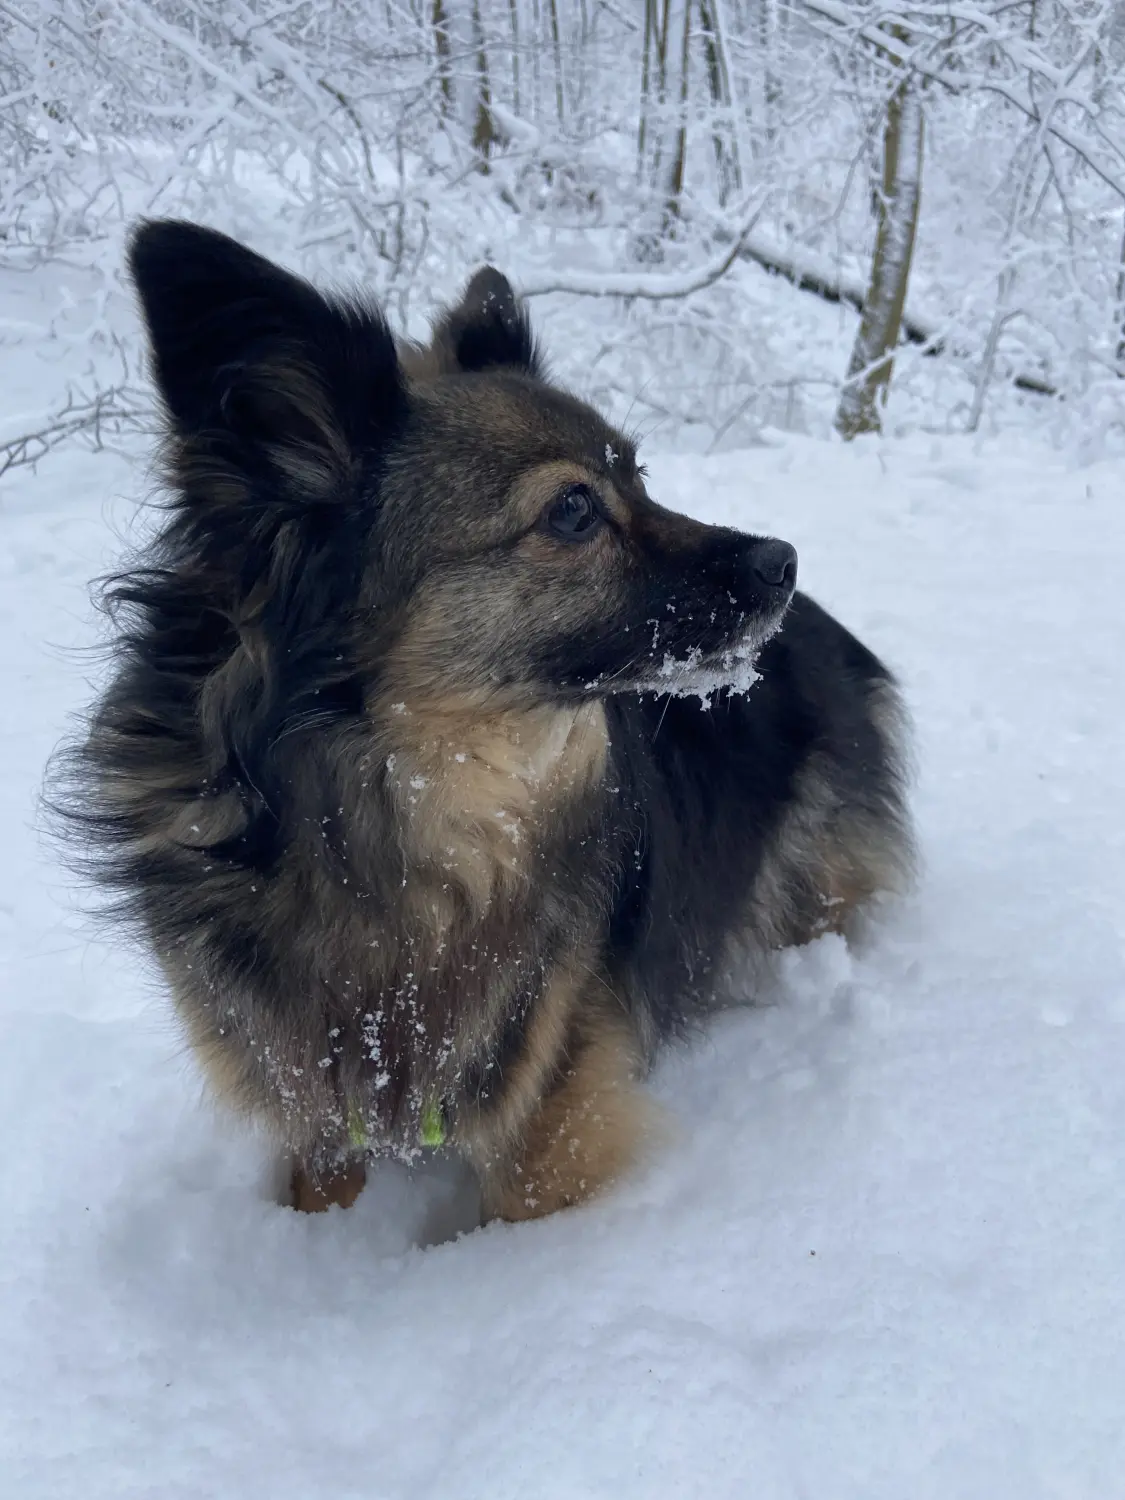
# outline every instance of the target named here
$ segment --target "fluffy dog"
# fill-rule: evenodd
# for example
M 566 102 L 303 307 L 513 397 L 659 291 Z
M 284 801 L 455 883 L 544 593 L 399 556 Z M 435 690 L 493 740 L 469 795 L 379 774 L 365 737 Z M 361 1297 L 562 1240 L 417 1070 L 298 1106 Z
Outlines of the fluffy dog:
M 220 1096 L 264 1124 L 292 1159 L 295 1204 L 310 1209 L 355 1198 L 368 1154 L 447 1142 L 480 1174 L 485 1215 L 519 1220 L 591 1196 L 627 1168 L 646 1123 L 638 1080 L 660 1044 L 709 1010 L 729 956 L 803 941 L 844 921 L 877 890 L 899 885 L 910 864 L 897 690 L 877 658 L 811 600 L 794 592 L 797 556 L 787 543 L 696 523 L 653 502 L 629 439 L 548 379 L 525 313 L 499 272 L 482 270 L 424 347 L 397 346 L 377 309 L 329 297 L 218 233 L 167 220 L 141 226 L 130 250 L 167 422 L 168 517 L 148 556 L 111 582 L 117 671 L 72 762 L 67 809 L 162 966 L 192 1045 Z

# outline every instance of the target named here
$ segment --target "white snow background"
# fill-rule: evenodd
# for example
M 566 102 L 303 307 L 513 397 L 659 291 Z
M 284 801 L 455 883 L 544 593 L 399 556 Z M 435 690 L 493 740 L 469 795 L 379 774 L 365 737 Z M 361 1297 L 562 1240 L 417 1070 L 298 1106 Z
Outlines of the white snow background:
M 452 1168 L 382 1168 L 353 1210 L 306 1218 L 276 1204 L 265 1149 L 213 1112 L 141 955 L 91 930 L 36 821 L 43 762 L 91 691 L 89 580 L 117 557 L 144 481 L 143 461 L 69 450 L 4 482 L 0 526 L 0 1491 L 14 1500 L 419 1500 L 629 1500 L 1096 1500 L 1125 1493 L 1125 1167 L 1125 604 L 1125 461 L 1078 464 L 1028 434 L 999 438 L 916 437 L 843 445 L 774 433 L 758 448 L 701 458 L 647 452 L 654 495 L 701 518 L 782 534 L 800 549 L 802 583 L 899 671 L 916 720 L 922 880 L 855 952 L 833 937 L 782 957 L 768 1003 L 722 1017 L 695 1046 L 667 1058 L 651 1085 L 671 1117 L 670 1141 L 609 1198 L 542 1222 L 455 1234 L 472 1210 Z

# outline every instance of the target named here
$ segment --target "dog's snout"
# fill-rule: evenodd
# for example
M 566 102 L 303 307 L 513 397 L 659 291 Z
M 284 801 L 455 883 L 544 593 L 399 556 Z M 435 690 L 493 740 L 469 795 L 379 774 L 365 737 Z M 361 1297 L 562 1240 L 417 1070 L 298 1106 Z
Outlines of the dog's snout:
M 797 574 L 797 553 L 789 543 L 775 539 L 764 539 L 755 543 L 749 557 L 750 566 L 757 579 L 771 588 L 780 589 L 791 589 L 795 586 Z

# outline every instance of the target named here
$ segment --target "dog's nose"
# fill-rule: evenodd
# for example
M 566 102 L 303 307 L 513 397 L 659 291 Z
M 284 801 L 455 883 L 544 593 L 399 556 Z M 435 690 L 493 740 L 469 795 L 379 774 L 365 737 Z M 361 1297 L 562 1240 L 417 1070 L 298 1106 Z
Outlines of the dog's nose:
M 797 574 L 797 554 L 794 548 L 786 542 L 771 538 L 758 541 L 754 544 L 749 560 L 753 572 L 762 583 L 777 589 L 792 589 L 795 585 Z

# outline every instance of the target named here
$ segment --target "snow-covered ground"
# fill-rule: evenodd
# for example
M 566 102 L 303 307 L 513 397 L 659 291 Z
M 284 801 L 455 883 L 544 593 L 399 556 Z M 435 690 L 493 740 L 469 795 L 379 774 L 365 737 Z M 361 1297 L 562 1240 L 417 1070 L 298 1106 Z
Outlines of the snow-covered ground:
M 1076 466 L 1028 436 L 999 441 L 917 438 L 844 447 L 793 437 L 711 459 L 648 455 L 657 496 L 705 518 L 776 531 L 799 547 L 803 584 L 899 669 L 917 719 L 918 816 L 925 867 L 916 895 L 884 918 L 860 952 L 832 938 L 783 957 L 769 1005 L 725 1016 L 695 1048 L 667 1059 L 652 1084 L 673 1121 L 669 1143 L 611 1198 L 544 1222 L 453 1235 L 467 1217 L 464 1183 L 448 1165 L 383 1169 L 351 1212 L 304 1218 L 276 1205 L 264 1151 L 209 1109 L 154 979 L 131 949 L 91 933 L 34 820 L 43 761 L 89 693 L 94 663 L 68 649 L 93 639 L 85 581 L 111 561 L 144 482 L 142 463 L 69 451 L 4 482 L 0 512 L 0 1490 L 18 1500 L 419 1500 L 629 1500 L 1109 1500 L 1125 1472 L 1125 462 Z

